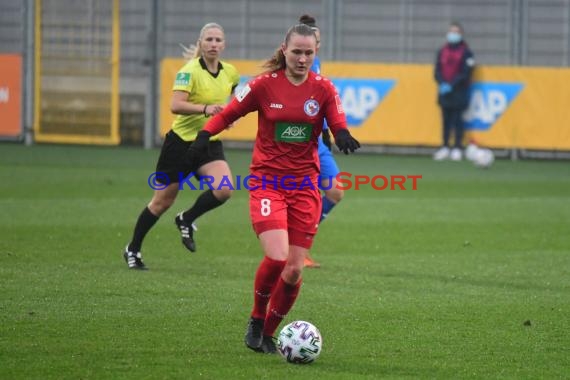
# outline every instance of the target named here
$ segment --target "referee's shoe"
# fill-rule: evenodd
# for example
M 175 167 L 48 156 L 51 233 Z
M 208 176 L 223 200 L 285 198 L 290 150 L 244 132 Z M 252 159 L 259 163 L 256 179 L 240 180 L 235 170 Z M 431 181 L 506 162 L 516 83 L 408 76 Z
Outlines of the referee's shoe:
M 130 270 L 131 269 L 142 270 L 146 270 L 148 269 L 144 263 L 142 259 L 142 255 L 140 251 L 136 252 L 133 250 L 129 250 L 128 244 L 123 255 L 126 262 Z
M 197 231 L 197 227 L 193 223 L 189 224 L 183 220 L 182 211 L 175 217 L 175 222 L 181 234 L 182 243 L 186 248 L 192 252 L 196 252 L 196 245 L 193 236 L 194 231 Z

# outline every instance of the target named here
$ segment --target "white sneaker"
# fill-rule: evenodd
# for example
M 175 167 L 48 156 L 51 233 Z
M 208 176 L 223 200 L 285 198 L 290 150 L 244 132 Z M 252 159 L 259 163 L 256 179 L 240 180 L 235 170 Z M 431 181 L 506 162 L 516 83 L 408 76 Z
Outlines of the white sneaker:
M 454 148 L 451 150 L 450 159 L 453 161 L 461 161 L 462 159 L 462 150 L 458 148 Z
M 449 148 L 444 146 L 435 152 L 433 156 L 433 159 L 437 161 L 441 161 L 446 159 L 448 158 L 450 153 L 450 149 Z

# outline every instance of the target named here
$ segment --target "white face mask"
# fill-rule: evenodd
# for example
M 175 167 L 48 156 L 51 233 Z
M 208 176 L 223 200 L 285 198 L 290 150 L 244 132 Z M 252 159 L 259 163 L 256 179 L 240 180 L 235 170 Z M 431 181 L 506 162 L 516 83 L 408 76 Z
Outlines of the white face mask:
M 459 43 L 462 39 L 462 35 L 456 32 L 448 32 L 446 36 L 447 41 L 452 44 L 454 44 Z

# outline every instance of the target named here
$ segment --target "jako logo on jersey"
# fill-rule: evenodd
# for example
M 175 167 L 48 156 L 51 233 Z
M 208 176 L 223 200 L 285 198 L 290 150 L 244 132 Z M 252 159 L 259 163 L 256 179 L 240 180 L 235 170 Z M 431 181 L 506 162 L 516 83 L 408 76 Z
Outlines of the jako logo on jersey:
M 395 80 L 373 79 L 332 78 L 331 80 L 337 89 L 342 101 L 342 106 L 346 115 L 348 126 L 359 127 L 378 106 L 383 99 L 395 84 Z
M 278 103 L 271 103 L 270 106 L 270 108 L 283 109 L 283 105 Z
M 305 113 L 309 116 L 314 116 L 318 113 L 320 108 L 319 104 L 316 100 L 312 99 L 308 99 L 304 104 L 304 109 Z
M 477 130 L 489 130 L 492 126 L 506 110 L 524 86 L 519 83 L 494 83 L 486 82 L 484 83 L 473 83 L 470 89 L 470 101 L 468 109 L 464 112 L 463 117 L 466 129 Z

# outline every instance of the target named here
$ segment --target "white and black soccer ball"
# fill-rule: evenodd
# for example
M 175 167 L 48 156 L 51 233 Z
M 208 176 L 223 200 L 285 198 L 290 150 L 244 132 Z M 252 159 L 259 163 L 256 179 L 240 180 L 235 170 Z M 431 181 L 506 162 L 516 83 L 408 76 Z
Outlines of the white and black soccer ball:
M 487 168 L 491 167 L 494 162 L 494 156 L 493 152 L 489 149 L 478 149 L 474 156 L 473 163 L 476 167 L 483 168 Z
M 316 360 L 320 354 L 322 349 L 322 337 L 317 327 L 309 322 L 303 321 L 294 321 L 283 328 L 278 337 L 277 348 L 282 357 L 289 363 L 302 364 L 307 364 Z

